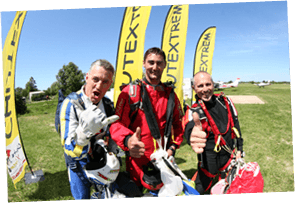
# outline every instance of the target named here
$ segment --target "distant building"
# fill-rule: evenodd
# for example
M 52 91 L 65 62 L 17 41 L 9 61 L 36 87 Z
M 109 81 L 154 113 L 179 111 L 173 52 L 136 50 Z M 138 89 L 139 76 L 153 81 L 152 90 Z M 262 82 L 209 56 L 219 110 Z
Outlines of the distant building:
M 32 101 L 32 96 L 35 95 L 41 94 L 45 92 L 43 91 L 33 91 L 35 92 L 30 92 L 29 95 L 29 101 Z
M 183 81 L 183 97 L 186 101 L 186 99 L 191 99 L 192 97 L 192 90 L 191 83 L 192 79 L 190 78 L 184 78 Z

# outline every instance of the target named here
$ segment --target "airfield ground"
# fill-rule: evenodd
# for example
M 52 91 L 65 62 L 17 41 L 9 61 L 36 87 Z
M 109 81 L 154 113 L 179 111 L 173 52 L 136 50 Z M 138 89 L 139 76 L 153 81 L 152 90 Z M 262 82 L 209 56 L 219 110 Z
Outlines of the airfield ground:
M 234 104 L 264 104 L 265 102 L 260 99 L 256 96 L 252 95 L 248 96 L 247 94 L 247 96 L 237 95 L 233 96 L 229 95 L 228 98 L 229 96 L 232 100 Z

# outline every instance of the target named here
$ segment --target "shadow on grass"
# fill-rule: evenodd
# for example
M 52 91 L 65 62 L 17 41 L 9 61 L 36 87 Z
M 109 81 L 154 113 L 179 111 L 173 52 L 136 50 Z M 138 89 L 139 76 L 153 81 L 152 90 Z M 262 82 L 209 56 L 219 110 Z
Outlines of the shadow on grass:
M 188 179 L 192 179 L 192 178 L 197 171 L 197 168 L 195 169 L 183 170 L 182 172 L 186 175 Z
M 66 171 L 61 171 L 53 174 L 51 173 L 46 172 L 44 175 L 45 179 L 44 181 L 39 182 L 39 186 L 35 193 L 29 196 L 30 199 L 34 201 L 36 200 L 39 201 L 59 200 L 68 199 L 72 199 L 72 194 L 71 194 L 67 171 L 65 170 Z

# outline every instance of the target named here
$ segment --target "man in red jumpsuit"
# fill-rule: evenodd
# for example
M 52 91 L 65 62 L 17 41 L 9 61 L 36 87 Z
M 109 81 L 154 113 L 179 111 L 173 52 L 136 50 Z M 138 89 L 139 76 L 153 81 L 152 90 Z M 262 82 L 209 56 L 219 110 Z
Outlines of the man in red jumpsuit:
M 150 160 L 150 155 L 159 147 L 158 143 L 160 142 L 164 150 L 164 134 L 166 123 L 166 118 L 167 106 L 169 95 L 173 88 L 161 82 L 161 77 L 166 65 L 166 57 L 164 52 L 158 48 L 151 48 L 145 52 L 143 64 L 146 72 L 146 77 L 134 84 L 130 84 L 124 87 L 118 98 L 116 106 L 116 113 L 120 118 L 117 122 L 113 123 L 110 128 L 110 133 L 114 141 L 125 151 L 127 151 L 126 164 L 126 170 L 130 173 L 130 177 L 138 186 L 142 186 L 142 181 L 141 177 L 143 169 L 143 166 L 147 165 Z M 183 140 L 183 129 L 181 121 L 183 114 L 179 100 L 176 94 L 174 94 L 174 98 L 173 119 L 172 124 L 174 133 L 169 137 L 166 147 L 168 155 L 169 156 L 173 155 Z M 151 133 L 142 105 L 140 105 L 135 111 L 131 110 L 132 105 L 137 103 L 142 104 L 141 88 L 146 88 L 146 91 L 151 103 L 152 109 L 154 114 L 160 131 L 161 141 L 157 142 Z

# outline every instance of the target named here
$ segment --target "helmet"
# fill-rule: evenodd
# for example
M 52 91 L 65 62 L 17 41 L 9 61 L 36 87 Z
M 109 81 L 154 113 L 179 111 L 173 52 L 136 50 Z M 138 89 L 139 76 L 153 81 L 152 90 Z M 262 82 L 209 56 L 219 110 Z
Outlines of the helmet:
M 158 190 L 163 186 L 163 182 L 161 180 L 161 173 L 158 167 L 157 167 L 150 163 L 152 162 L 148 162 L 148 164 L 144 166 L 143 165 L 143 169 L 140 175 L 141 184 L 146 188 L 150 190 Z
M 94 156 L 94 159 L 87 163 L 83 168 L 85 173 L 89 180 L 95 184 L 106 185 L 111 183 L 115 181 L 119 173 L 120 167 L 120 163 L 118 159 L 114 153 L 110 152 L 108 152 L 103 142 L 104 141 L 100 139 L 94 144 L 94 148 L 96 152 L 96 156 Z

